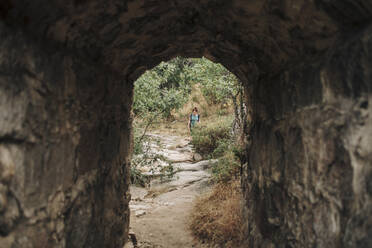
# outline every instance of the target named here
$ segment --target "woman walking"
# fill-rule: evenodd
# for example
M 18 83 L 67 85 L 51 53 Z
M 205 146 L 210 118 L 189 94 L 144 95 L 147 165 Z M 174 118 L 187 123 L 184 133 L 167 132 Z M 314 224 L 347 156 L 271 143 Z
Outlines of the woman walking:
M 200 123 L 200 116 L 198 112 L 198 109 L 195 107 L 194 107 L 191 114 L 190 113 L 188 124 L 189 131 L 191 132 L 193 127 L 197 124 L 195 123 Z

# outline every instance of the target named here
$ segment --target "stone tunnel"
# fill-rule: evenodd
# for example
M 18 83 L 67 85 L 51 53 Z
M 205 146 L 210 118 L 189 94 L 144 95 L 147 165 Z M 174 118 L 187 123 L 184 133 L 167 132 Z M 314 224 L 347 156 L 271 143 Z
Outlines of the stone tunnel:
M 372 4 L 371 0 L 164 0 L 160 1 L 148 0 L 0 0 L 0 247 L 8 248 L 55 247 L 121 248 L 127 240 L 129 217 L 128 203 L 131 197 L 128 192 L 131 145 L 131 109 L 134 81 L 146 70 L 175 56 L 192 57 L 206 57 L 225 66 L 241 80 L 245 88 L 249 124 L 245 128 L 245 162 L 242 168 L 246 247 L 321 247 L 372 247 L 372 103 Z

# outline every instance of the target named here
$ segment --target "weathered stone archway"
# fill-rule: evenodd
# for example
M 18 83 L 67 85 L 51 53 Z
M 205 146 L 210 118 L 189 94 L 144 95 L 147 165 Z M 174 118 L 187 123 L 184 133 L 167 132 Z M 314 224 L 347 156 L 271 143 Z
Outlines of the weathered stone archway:
M 188 57 L 205 56 L 224 65 L 239 77 L 246 86 L 247 102 L 253 121 L 247 129 L 247 162 L 243 169 L 243 184 L 246 201 L 247 247 L 369 247 L 371 243 L 371 159 L 372 149 L 371 108 L 369 102 L 371 98 L 372 28 L 369 24 L 372 16 L 372 4 L 367 0 L 319 0 L 297 1 L 286 0 L 220 1 L 211 0 L 195 1 L 83 1 L 5 0 L 0 4 L 0 247 L 119 247 L 125 242 L 128 223 L 128 172 L 130 148 L 130 112 L 133 81 L 146 69 L 177 55 Z

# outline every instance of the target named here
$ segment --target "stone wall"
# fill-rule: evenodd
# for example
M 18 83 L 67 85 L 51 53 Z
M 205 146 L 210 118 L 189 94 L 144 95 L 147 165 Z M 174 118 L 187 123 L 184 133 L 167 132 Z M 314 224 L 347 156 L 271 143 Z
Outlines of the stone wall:
M 244 166 L 243 184 L 246 202 L 245 208 L 248 247 L 372 247 L 371 233 L 372 227 L 372 202 L 370 184 L 372 172 L 372 131 L 371 82 L 372 55 L 370 50 L 372 46 L 372 26 L 358 33 L 346 37 L 318 62 L 309 62 L 300 64 L 281 73 L 278 77 L 258 80 L 255 85 L 251 107 L 253 111 L 254 119 L 251 135 L 251 143 L 247 152 L 248 162 Z
M 56 52 L 57 48 L 46 46 L 25 38 L 23 34 L 0 24 L 0 211 L 0 247 L 118 247 L 124 242 L 128 228 L 128 167 L 130 122 L 131 90 L 123 91 L 124 87 L 128 87 L 122 79 L 100 65 L 88 63 L 65 53 Z

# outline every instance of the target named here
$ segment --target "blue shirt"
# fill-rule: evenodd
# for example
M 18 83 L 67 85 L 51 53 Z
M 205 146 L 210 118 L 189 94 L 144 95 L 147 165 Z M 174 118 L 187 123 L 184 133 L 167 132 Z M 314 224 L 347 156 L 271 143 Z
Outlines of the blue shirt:
M 192 128 L 195 124 L 195 123 L 199 121 L 199 116 L 197 113 L 196 115 L 192 114 L 190 116 L 190 123 Z

